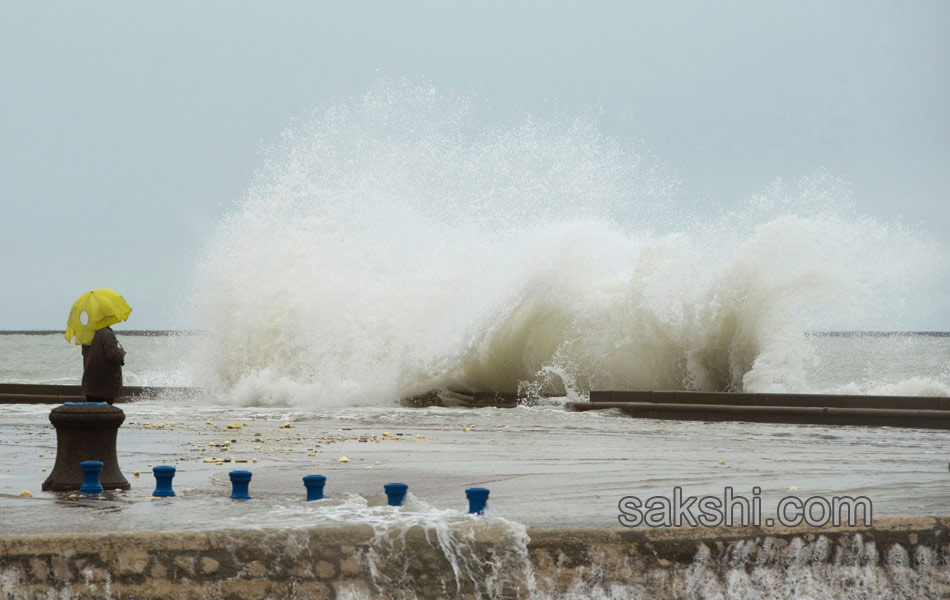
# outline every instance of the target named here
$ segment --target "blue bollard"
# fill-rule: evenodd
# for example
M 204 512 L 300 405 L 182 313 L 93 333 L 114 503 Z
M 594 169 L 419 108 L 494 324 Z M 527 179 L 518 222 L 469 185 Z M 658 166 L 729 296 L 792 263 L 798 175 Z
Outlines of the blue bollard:
M 302 478 L 307 491 L 307 501 L 323 500 L 326 477 L 322 475 L 309 475 Z
M 80 467 L 83 474 L 84 479 L 79 491 L 84 494 L 90 494 L 97 495 L 102 493 L 103 489 L 100 483 L 100 474 L 103 467 L 103 463 L 99 461 L 89 460 L 80 463 Z
M 408 485 L 404 483 L 389 483 L 384 485 L 384 489 L 387 496 L 389 506 L 401 506 L 407 493 Z
M 466 489 L 466 496 L 469 502 L 468 514 L 482 514 L 486 507 L 490 491 L 490 489 L 475 487 Z
M 156 480 L 156 488 L 152 495 L 156 497 L 174 497 L 176 495 L 172 488 L 172 481 L 177 469 L 173 466 L 161 465 L 153 468 L 153 473 Z
M 250 499 L 249 491 L 249 483 L 252 477 L 251 471 L 241 470 L 230 471 L 229 476 L 232 483 L 232 493 L 230 497 L 232 499 Z

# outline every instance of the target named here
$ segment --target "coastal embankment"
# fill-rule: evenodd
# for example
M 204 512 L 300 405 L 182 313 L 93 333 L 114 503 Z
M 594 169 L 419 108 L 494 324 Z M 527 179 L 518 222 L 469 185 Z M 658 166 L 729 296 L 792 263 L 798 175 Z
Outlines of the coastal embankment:
M 9 383 L 0 383 L 0 404 L 61 404 L 67 402 L 86 402 L 80 385 L 53 385 Z M 132 399 L 146 399 L 173 394 L 181 395 L 198 393 L 195 388 L 174 387 L 131 386 L 125 386 L 123 390 L 125 395 L 116 401 L 120 403 Z
M 884 396 L 862 395 L 719 392 L 675 391 L 646 391 L 591 391 L 588 402 L 568 402 L 567 408 L 577 411 L 618 409 L 628 416 L 639 418 L 701 421 L 705 422 L 734 421 L 769 423 L 808 424 L 839 426 L 902 427 L 936 429 L 950 429 L 950 396 Z
M 664 598 L 807 596 L 818 591 L 825 597 L 842 597 L 861 587 L 862 597 L 944 598 L 950 591 L 950 517 L 883 518 L 864 528 L 640 528 L 623 531 L 524 529 L 498 518 L 473 518 L 442 529 L 418 524 L 407 527 L 355 524 L 296 529 L 31 535 L 0 535 L 0 590 L 6 599 L 61 598 L 219 599 L 312 598 L 545 598 L 610 596 Z

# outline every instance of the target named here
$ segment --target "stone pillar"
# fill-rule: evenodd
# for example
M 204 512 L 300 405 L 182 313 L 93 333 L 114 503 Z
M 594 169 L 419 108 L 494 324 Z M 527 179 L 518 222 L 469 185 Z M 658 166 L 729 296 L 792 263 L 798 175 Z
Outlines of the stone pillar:
M 78 491 L 84 481 L 80 463 L 87 460 L 95 460 L 103 463 L 100 482 L 104 490 L 128 490 L 131 486 L 119 469 L 116 452 L 117 432 L 125 417 L 124 412 L 117 407 L 103 403 L 69 403 L 52 410 L 49 417 L 57 432 L 57 455 L 53 470 L 42 486 L 42 491 Z

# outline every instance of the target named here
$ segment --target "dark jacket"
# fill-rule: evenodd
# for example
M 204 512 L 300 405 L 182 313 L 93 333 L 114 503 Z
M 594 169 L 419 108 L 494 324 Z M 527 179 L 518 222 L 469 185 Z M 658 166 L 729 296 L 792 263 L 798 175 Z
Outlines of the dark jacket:
M 82 382 L 82 393 L 86 396 L 114 399 L 122 395 L 122 366 L 126 352 L 119 344 L 114 333 L 111 328 L 107 327 L 97 331 L 90 345 L 82 345 L 82 351 L 84 367 Z

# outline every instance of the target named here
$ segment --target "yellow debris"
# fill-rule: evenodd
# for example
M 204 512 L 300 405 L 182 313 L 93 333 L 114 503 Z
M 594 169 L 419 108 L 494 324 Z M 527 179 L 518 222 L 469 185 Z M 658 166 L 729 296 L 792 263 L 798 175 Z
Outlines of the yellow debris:
M 375 461 L 375 465 L 381 465 L 381 462 L 379 461 Z
M 234 462 L 237 463 L 246 463 L 249 461 L 246 459 L 235 459 Z M 256 463 L 256 460 L 255 461 Z
M 253 459 L 252 460 L 253 463 L 257 463 L 259 461 L 255 458 Z
M 260 445 L 258 445 L 254 447 L 254 450 L 259 450 L 263 447 Z
M 140 472 L 138 471 L 134 471 L 133 474 L 133 476 L 137 478 L 140 477 Z
M 240 429 L 244 426 L 240 423 L 231 423 L 227 425 L 227 429 Z
M 721 460 L 720 460 L 718 464 L 721 465 L 725 465 L 725 461 Z
M 788 489 L 791 491 L 795 491 L 799 488 L 797 486 L 793 485 Z
M 34 495 L 28 490 L 23 490 L 20 494 L 21 497 L 31 497 Z
M 213 421 L 209 419 L 210 420 L 206 420 L 206 424 L 209 425 L 214 425 Z
M 281 427 L 282 428 L 291 428 L 291 423 L 286 421 L 285 421 Z
M 381 434 L 385 437 L 387 437 L 391 436 L 391 432 L 390 432 L 386 431 L 388 432 L 384 432 Z
M 334 460 L 339 463 L 346 463 L 350 462 L 348 458 L 346 456 L 342 456 Z
M 215 458 L 207 457 L 209 458 L 205 458 L 203 462 L 206 463 L 211 463 L 216 462 L 216 460 Z
M 363 468 L 368 470 L 373 468 L 373 466 L 369 465 L 368 465 Z

